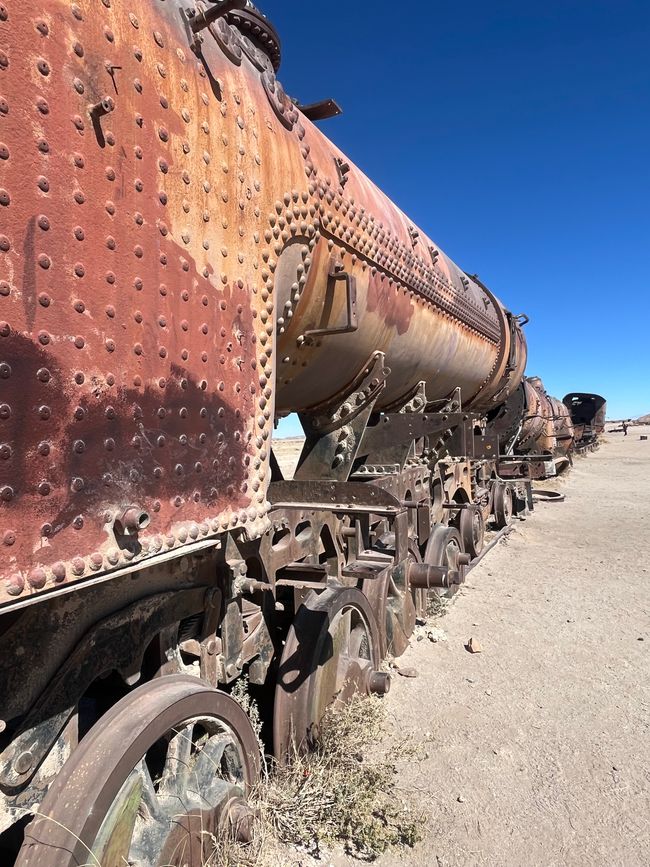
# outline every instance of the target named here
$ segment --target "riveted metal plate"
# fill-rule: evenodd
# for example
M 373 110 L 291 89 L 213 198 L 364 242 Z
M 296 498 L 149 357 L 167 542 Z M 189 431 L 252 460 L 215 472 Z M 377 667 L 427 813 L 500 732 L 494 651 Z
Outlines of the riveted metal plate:
M 255 537 L 266 528 L 269 440 L 272 427 L 274 261 L 266 239 L 284 206 L 269 178 L 281 162 L 292 206 L 305 185 L 303 161 L 281 156 L 294 142 L 271 110 L 257 69 L 246 55 L 230 57 L 239 37 L 228 24 L 228 45 L 207 35 L 198 58 L 191 50 L 186 17 L 177 1 L 159 4 L 48 0 L 37 7 L 6 0 L 0 26 L 2 61 L 0 68 L 0 349 L 0 602 L 113 570 L 238 527 Z M 150 520 L 145 530 L 118 538 L 113 531 L 115 519 L 133 506 Z M 272 139 L 275 156 L 261 148 L 262 128 Z

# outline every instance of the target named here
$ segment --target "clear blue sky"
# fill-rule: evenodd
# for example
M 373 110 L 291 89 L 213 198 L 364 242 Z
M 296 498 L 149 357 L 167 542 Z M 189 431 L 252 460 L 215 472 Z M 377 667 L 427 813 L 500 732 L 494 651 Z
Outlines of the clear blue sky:
M 282 80 L 288 92 L 305 103 L 332 96 L 344 107 L 344 115 L 321 124 L 321 128 L 465 270 L 478 274 L 514 313 L 528 313 L 529 374 L 541 375 L 549 391 L 560 398 L 568 391 L 595 391 L 607 397 L 609 417 L 636 416 L 650 411 L 650 3 L 631 0 L 548 0 L 544 3 L 508 2 L 306 2 L 302 0 L 258 0 L 277 28 L 283 41 Z

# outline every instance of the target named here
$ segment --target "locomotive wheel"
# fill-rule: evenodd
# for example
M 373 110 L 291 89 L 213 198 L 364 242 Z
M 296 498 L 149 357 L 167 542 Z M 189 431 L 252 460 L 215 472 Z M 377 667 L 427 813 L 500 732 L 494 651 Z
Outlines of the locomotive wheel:
M 367 579 L 362 582 L 361 590 L 369 600 L 379 626 L 380 655 L 383 659 L 388 653 L 397 658 L 403 654 L 415 627 L 416 616 L 420 615 L 426 606 L 422 598 L 425 594 L 420 590 L 411 590 L 407 578 L 409 563 L 422 561 L 417 549 L 414 545 L 409 551 L 407 559 L 380 579 Z
M 511 523 L 513 511 L 513 495 L 512 488 L 508 485 L 502 482 L 498 482 L 495 487 L 494 492 L 494 522 L 497 529 L 502 529 Z
M 460 534 L 456 528 L 445 526 L 438 526 L 431 535 L 428 541 L 425 553 L 424 562 L 429 565 L 441 566 L 460 573 L 461 565 L 458 561 L 464 553 L 463 544 Z M 447 588 L 441 588 L 435 592 L 440 596 L 450 599 L 457 591 L 460 584 L 454 584 Z
M 462 539 L 465 552 L 469 554 L 472 559 L 478 556 L 483 548 L 485 529 L 485 523 L 482 511 L 478 508 L 471 509 L 462 509 L 460 513 L 459 526 L 459 531 Z
M 308 749 L 314 738 L 319 723 L 329 706 L 335 702 L 346 702 L 354 693 L 388 692 L 389 676 L 376 670 L 381 660 L 379 629 L 369 601 L 361 591 L 355 588 L 329 588 L 319 594 L 312 592 L 299 609 L 287 636 L 279 670 L 274 709 L 274 747 L 276 758 L 285 759 L 293 744 L 300 750 Z
M 253 814 L 245 801 L 245 794 L 258 777 L 261 751 L 245 711 L 229 696 L 188 675 L 171 675 L 147 683 L 117 703 L 94 727 L 81 742 L 47 792 L 36 817 L 28 827 L 15 867 L 78 867 L 82 865 L 108 867 L 131 864 L 179 867 L 202 867 L 214 850 L 214 834 L 227 829 L 243 840 L 250 839 Z

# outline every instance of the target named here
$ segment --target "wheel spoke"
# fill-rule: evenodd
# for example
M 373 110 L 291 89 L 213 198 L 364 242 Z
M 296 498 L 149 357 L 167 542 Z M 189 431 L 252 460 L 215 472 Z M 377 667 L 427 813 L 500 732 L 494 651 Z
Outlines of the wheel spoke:
M 337 626 L 337 636 L 338 640 L 335 640 L 335 646 L 334 650 L 343 655 L 351 655 L 351 625 L 352 613 L 351 609 L 347 609 L 342 613 Z
M 229 753 L 235 749 L 231 736 L 225 734 L 212 736 L 195 758 L 188 783 L 188 791 L 194 791 L 213 805 L 213 799 L 206 793 L 217 791 L 222 784 L 225 789 L 232 785 L 232 776 L 237 777 L 233 782 L 240 783 L 242 779 L 241 766 L 237 766 L 230 757 L 225 755 L 226 750 L 230 747 Z
M 133 771 L 126 780 L 104 819 L 95 840 L 92 850 L 93 859 L 99 864 L 128 864 L 128 858 L 141 802 L 142 786 L 142 781 L 137 771 Z
M 161 776 L 159 791 L 166 794 L 173 793 L 182 794 L 186 786 L 190 768 L 190 761 L 193 742 L 194 722 L 181 728 L 175 729 L 172 737 L 169 742 L 165 763 Z
M 136 767 L 135 770 L 139 776 L 142 788 L 141 793 L 141 807 L 144 807 L 149 817 L 158 822 L 164 821 L 164 816 L 152 778 L 144 757 Z
M 364 659 L 368 659 L 370 650 L 369 645 L 367 631 L 363 623 L 357 623 L 352 631 L 350 642 L 351 654 L 352 656 Z

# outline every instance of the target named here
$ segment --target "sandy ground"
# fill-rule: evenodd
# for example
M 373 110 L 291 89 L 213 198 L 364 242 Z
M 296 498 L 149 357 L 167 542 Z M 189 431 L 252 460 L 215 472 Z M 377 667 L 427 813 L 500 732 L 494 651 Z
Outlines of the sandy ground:
M 425 839 L 413 850 L 384 855 L 377 863 L 381 867 L 401 865 L 523 865 L 650 865 L 650 441 L 639 440 L 650 428 L 633 427 L 627 437 L 611 433 L 599 451 L 579 460 L 565 482 L 557 483 L 566 496 L 564 503 L 543 503 L 471 573 L 464 588 L 437 624 L 447 638 L 432 644 L 420 630 L 398 665 L 417 668 L 417 679 L 395 677 L 387 702 L 390 721 L 397 731 L 411 730 L 427 741 L 425 759 L 402 770 L 400 788 L 413 791 L 426 815 Z M 470 636 L 479 640 L 483 652 L 471 655 L 464 647 Z M 359 863 L 343 856 L 330 859 L 338 866 Z
M 292 478 L 301 452 L 304 441 L 304 437 L 289 437 L 273 440 L 273 450 L 281 470 L 285 478 Z
M 444 617 L 436 622 L 446 633 L 447 641 L 415 640 L 398 664 L 417 668 L 418 679 L 396 678 L 386 702 L 395 729 L 430 733 L 426 760 L 403 771 L 400 787 L 414 790 L 427 817 L 426 838 L 415 850 L 386 855 L 377 863 L 383 867 L 399 865 L 650 865 L 650 441 L 639 441 L 650 429 L 634 427 L 627 437 L 612 433 L 599 451 L 579 460 L 562 488 L 566 502 L 537 505 L 535 513 L 480 563 Z M 484 647 L 481 654 L 469 654 L 464 645 L 473 636 Z

